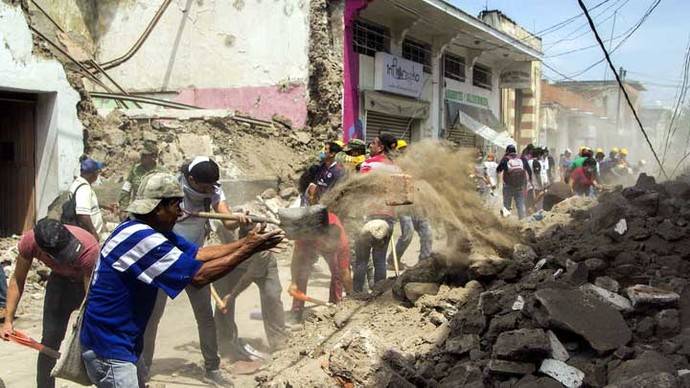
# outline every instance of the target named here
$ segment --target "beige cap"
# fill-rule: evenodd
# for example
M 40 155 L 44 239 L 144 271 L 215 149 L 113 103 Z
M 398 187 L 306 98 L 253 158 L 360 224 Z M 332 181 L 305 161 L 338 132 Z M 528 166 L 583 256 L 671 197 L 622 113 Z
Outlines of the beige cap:
M 163 198 L 182 198 L 184 195 L 180 185 L 176 177 L 168 173 L 157 172 L 148 174 L 143 177 L 134 200 L 126 209 L 128 212 L 136 214 L 147 214 L 154 210 Z

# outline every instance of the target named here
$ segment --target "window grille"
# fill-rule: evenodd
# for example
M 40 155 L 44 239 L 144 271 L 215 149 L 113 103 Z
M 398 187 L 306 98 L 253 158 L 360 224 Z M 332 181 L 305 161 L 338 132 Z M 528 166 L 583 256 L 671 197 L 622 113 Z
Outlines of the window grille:
M 361 21 L 360 19 L 354 22 L 353 31 L 353 43 L 354 51 L 361 54 L 374 57 L 377 51 L 388 52 L 388 47 L 389 37 L 385 28 Z
M 491 69 L 485 66 L 479 64 L 475 64 L 473 70 L 473 85 L 479 87 L 484 88 L 490 90 L 492 89 L 492 76 Z
M 403 58 L 419 63 L 423 65 L 423 71 L 430 74 L 431 72 L 431 49 L 430 45 L 413 41 L 409 39 L 404 39 L 402 49 L 402 54 Z
M 465 59 L 461 57 L 456 56 L 449 54 L 444 54 L 444 77 L 462 82 L 464 82 L 466 78 L 465 73 Z

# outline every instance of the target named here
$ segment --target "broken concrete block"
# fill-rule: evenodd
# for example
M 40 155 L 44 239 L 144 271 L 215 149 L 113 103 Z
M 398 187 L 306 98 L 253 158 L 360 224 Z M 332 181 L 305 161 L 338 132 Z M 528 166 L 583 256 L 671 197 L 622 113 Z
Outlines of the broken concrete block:
M 491 359 L 487 367 L 490 372 L 494 374 L 513 375 L 524 375 L 533 373 L 535 370 L 535 366 L 531 363 L 516 362 L 503 360 Z
M 546 332 L 549 339 L 551 350 L 551 358 L 564 362 L 568 360 L 570 356 L 567 350 L 557 337 L 553 331 L 550 330 Z
M 545 359 L 542 363 L 539 369 L 539 372 L 546 374 L 559 382 L 569 388 L 576 388 L 581 387 L 585 377 L 585 373 L 563 362 L 555 359 Z
M 680 329 L 680 315 L 678 310 L 674 309 L 666 309 L 668 310 L 663 310 L 657 313 L 655 317 L 656 325 L 656 335 L 661 338 L 667 338 L 677 334 Z
M 444 348 L 446 352 L 458 355 L 462 355 L 467 353 L 471 350 L 479 347 L 479 336 L 470 334 L 471 335 L 466 335 L 454 337 L 447 340 Z
M 535 305 L 535 312 L 537 320 L 544 326 L 568 330 L 582 336 L 598 353 L 616 349 L 630 341 L 632 334 L 619 312 L 600 300 L 581 291 L 577 290 L 549 289 L 541 289 L 534 294 L 537 302 Z
M 622 296 L 598 286 L 588 283 L 581 286 L 580 289 L 586 293 L 587 293 L 610 305 L 612 307 L 619 311 L 632 311 L 632 305 L 630 301 L 626 298 Z
M 658 373 L 662 372 L 671 373 L 675 373 L 672 361 L 657 352 L 649 351 L 644 351 L 638 358 L 622 362 L 621 364 L 614 368 L 610 369 L 608 376 L 608 380 L 609 384 L 616 384 L 646 373 Z
M 597 277 L 595 280 L 594 284 L 599 287 L 603 288 L 609 291 L 616 293 L 619 291 L 620 287 L 619 283 L 615 280 L 609 277 L 605 276 L 601 277 Z
M 520 329 L 501 333 L 493 347 L 493 356 L 499 358 L 513 360 L 533 360 L 540 359 L 549 354 L 551 350 L 550 341 L 542 329 Z
M 648 306 L 659 308 L 674 306 L 679 302 L 680 295 L 676 293 L 645 285 L 640 284 L 629 287 L 625 290 L 626 294 L 632 303 L 633 307 Z
M 407 299 L 414 303 L 417 299 L 423 295 L 436 295 L 439 289 L 439 285 L 435 283 L 427 283 L 412 282 L 405 284 L 404 289 L 405 295 Z
M 678 388 L 680 387 L 678 378 L 670 373 L 664 372 L 650 372 L 642 374 L 636 376 L 614 384 L 609 384 L 606 388 L 638 388 L 642 387 L 659 388 Z

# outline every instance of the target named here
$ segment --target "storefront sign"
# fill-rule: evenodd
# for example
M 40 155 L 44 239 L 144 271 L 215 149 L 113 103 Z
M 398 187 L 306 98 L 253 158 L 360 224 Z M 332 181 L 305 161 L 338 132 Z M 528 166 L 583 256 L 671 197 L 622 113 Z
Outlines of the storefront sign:
M 501 71 L 499 83 L 499 88 L 520 89 L 530 89 L 532 85 L 531 79 L 532 69 L 531 62 L 516 62 L 513 64 L 508 66 Z
M 489 108 L 489 101 L 487 97 L 477 95 L 454 90 L 446 89 L 446 99 L 454 102 L 463 103 L 480 106 L 485 108 Z
M 420 97 L 422 92 L 424 79 L 423 69 L 423 65 L 383 52 L 377 52 L 375 59 L 375 89 L 382 91 L 399 94 L 416 98 Z

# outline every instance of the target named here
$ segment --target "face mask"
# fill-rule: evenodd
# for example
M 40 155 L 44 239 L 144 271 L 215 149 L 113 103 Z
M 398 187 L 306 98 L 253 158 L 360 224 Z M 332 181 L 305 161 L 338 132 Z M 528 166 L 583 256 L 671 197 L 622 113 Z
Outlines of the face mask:
M 319 154 L 319 160 L 322 161 L 326 158 L 326 154 L 325 151 L 320 151 Z

